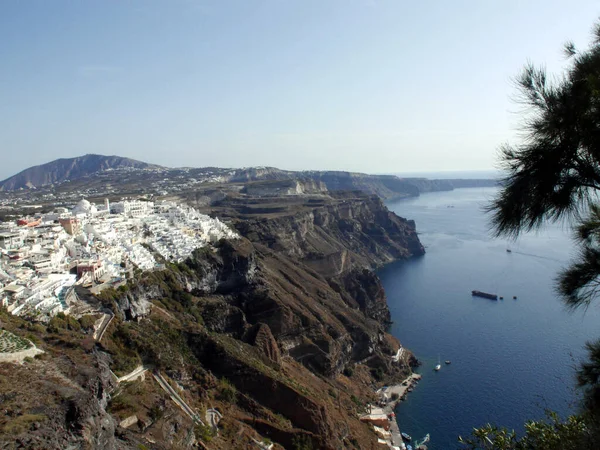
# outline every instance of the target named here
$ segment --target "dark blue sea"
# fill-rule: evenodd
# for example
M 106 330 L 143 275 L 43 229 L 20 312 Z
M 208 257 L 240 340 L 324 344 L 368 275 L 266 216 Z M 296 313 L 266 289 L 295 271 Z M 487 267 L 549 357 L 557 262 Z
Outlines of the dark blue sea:
M 570 260 L 575 248 L 566 225 L 550 225 L 540 232 L 524 235 L 515 242 L 489 237 L 487 218 L 481 209 L 496 192 L 496 188 L 472 188 L 423 195 L 419 197 L 389 203 L 388 207 L 402 217 L 414 219 L 427 253 L 422 257 L 385 266 L 379 273 L 386 291 L 393 321 L 392 333 L 424 363 L 419 371 L 423 376 L 421 383 L 396 410 L 400 429 L 418 439 L 430 433 L 429 448 L 435 450 L 461 448 L 457 441 L 457 435 L 469 435 L 472 429 L 490 422 L 522 432 L 525 420 L 543 418 L 546 407 L 565 415 L 575 410 L 574 367 L 584 354 L 583 346 L 586 341 L 600 336 L 600 308 L 594 305 L 585 312 L 568 313 L 553 290 L 555 275 Z M 494 301 L 470 296 L 473 289 L 504 295 L 504 300 Z M 442 363 L 440 372 L 432 371 L 440 355 Z

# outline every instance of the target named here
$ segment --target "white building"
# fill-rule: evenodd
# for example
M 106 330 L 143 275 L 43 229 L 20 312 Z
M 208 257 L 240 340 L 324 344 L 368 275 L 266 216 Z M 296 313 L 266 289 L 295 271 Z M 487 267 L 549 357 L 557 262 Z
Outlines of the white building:
M 83 199 L 72 209 L 72 215 L 78 217 L 87 217 L 95 215 L 98 211 L 96 206 L 85 199 Z
M 18 249 L 23 245 L 24 241 L 24 234 L 20 232 L 16 231 L 8 231 L 0 233 L 0 248 L 8 250 Z
M 110 206 L 111 212 L 117 214 L 122 214 L 126 216 L 135 218 L 144 217 L 152 213 L 154 208 L 154 203 L 145 201 L 135 200 L 131 200 L 129 201 L 125 200 L 125 201 L 114 203 Z
M 42 320 L 60 311 L 68 312 L 66 296 L 74 283 L 92 286 L 97 283 L 117 283 L 125 279 L 129 262 L 143 271 L 159 269 L 163 267 L 156 259 L 157 254 L 168 261 L 184 261 L 195 249 L 210 245 L 222 238 L 237 239 L 237 233 L 218 220 L 202 214 L 190 207 L 170 202 L 155 203 L 137 200 L 127 200 L 110 205 L 107 201 L 98 208 L 83 198 L 73 209 L 71 217 L 63 217 L 64 211 L 56 211 L 56 215 L 24 227 L 17 227 L 13 224 L 0 224 L 0 301 L 14 314 L 31 314 Z M 56 216 L 62 225 L 54 222 Z M 117 213 L 109 215 L 109 209 Z M 76 269 L 77 275 L 69 274 Z

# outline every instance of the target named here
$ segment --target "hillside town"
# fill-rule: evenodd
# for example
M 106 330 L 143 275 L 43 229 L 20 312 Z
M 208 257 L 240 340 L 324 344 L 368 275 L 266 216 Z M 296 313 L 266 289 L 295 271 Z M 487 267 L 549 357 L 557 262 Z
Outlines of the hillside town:
M 111 198 L 129 195 L 147 200 L 151 200 L 157 197 L 176 196 L 180 193 L 203 186 L 229 182 L 238 178 L 244 179 L 246 174 L 250 169 L 188 168 L 170 168 L 156 167 L 144 169 L 125 167 L 118 167 L 113 169 L 103 169 L 82 178 L 77 178 L 41 185 L 32 185 L 27 188 L 13 189 L 4 189 L 0 184 L 0 213 L 15 214 L 23 210 L 41 208 L 47 205 L 62 206 L 66 204 L 74 204 L 82 198 L 100 198 L 107 197 Z
M 221 239 L 236 239 L 239 235 L 221 221 L 199 213 L 193 208 L 172 202 L 153 202 L 134 199 L 110 203 L 107 199 L 99 206 L 82 198 L 73 208 L 59 207 L 50 212 L 33 217 L 24 217 L 15 222 L 0 223 L 0 302 L 10 313 L 45 321 L 59 312 L 68 313 L 72 304 L 77 300 L 75 286 L 83 286 L 96 294 L 106 287 L 114 287 L 125 283 L 133 270 L 149 271 L 164 267 L 165 262 L 182 262 L 195 250 L 215 243 Z

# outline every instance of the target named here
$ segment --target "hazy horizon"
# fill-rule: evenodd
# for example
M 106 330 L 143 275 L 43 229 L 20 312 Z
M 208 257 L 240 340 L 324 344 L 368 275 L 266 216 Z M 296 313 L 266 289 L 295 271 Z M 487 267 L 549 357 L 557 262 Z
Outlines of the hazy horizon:
M 304 168 L 298 169 L 290 168 L 283 166 L 276 166 L 269 164 L 260 164 L 248 166 L 240 166 L 232 165 L 228 166 L 218 165 L 178 165 L 160 164 L 140 157 L 133 157 L 125 154 L 91 153 L 85 153 L 85 154 L 69 156 L 61 156 L 51 159 L 41 159 L 15 172 L 0 178 L 0 182 L 5 180 L 23 171 L 36 166 L 40 166 L 61 159 L 69 159 L 91 155 L 97 155 L 109 157 L 124 157 L 147 163 L 174 169 L 195 168 L 214 167 L 222 169 L 240 169 L 260 167 L 272 167 L 277 169 L 295 171 L 345 171 L 378 175 L 395 175 L 399 177 L 414 178 L 431 178 L 431 174 L 438 174 L 440 179 L 461 178 L 457 175 L 463 174 L 465 178 L 494 177 L 499 175 L 501 171 L 494 169 L 470 169 L 464 170 L 460 169 L 450 170 L 421 170 L 401 171 L 397 172 L 391 171 L 383 171 L 345 170 L 338 167 Z M 0 167 L 0 174 L 2 171 L 2 167 Z
M 62 158 L 92 153 L 123 156 L 169 167 L 233 167 L 270 166 L 291 170 L 339 170 L 370 173 L 413 173 L 494 169 L 497 148 L 504 142 L 516 142 L 519 117 L 512 80 L 528 60 L 558 75 L 566 63 L 561 48 L 568 39 L 586 49 L 600 8 L 595 2 L 513 1 L 490 4 L 473 1 L 406 4 L 390 0 L 281 2 L 277 0 L 230 1 L 177 0 L 172 1 L 80 2 L 1 2 L 0 6 L 0 46 L 4 70 L 0 71 L 0 144 L 5 158 L 0 169 L 1 180 L 29 167 Z
M 368 172 L 354 171 L 352 172 L 364 173 L 374 175 L 393 175 L 402 178 L 418 178 L 441 179 L 492 179 L 500 177 L 501 173 L 499 170 L 477 170 L 452 170 L 430 171 L 389 172 Z M 272 167 L 283 170 L 293 170 L 280 167 L 269 166 L 226 167 L 218 166 L 169 166 L 163 165 L 163 167 L 173 169 L 199 168 L 204 167 L 216 167 L 222 169 L 243 169 L 251 167 Z M 324 168 L 322 169 L 300 169 L 297 171 L 309 171 L 313 170 L 328 171 L 340 171 L 340 169 L 331 168 L 331 169 Z M 0 180 L 1 182 L 21 172 L 20 171 Z M 35 164 L 35 166 L 43 165 L 56 160 L 46 161 L 39 164 Z M 99 155 L 102 156 L 123 156 L 121 155 Z M 70 159 L 68 158 L 56 158 L 59 159 Z M 139 160 L 147 163 L 148 161 Z

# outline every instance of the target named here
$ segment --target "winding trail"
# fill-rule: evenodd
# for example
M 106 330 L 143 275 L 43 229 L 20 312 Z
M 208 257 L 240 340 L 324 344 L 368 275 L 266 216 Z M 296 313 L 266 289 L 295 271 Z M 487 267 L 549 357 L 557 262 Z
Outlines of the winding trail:
M 199 415 L 195 413 L 191 407 L 186 403 L 164 378 L 158 370 L 152 373 L 154 377 L 163 390 L 168 393 L 171 398 L 195 423 L 198 423 L 204 426 L 204 423 L 201 419 Z
M 101 323 L 95 331 L 93 335 L 93 338 L 98 342 L 100 342 L 106 330 L 113 319 L 114 315 L 105 313 Z
M 141 366 L 136 367 L 133 371 L 119 378 L 117 378 L 117 383 L 132 381 L 138 378 L 143 376 L 144 374 L 149 368 L 143 365 L 139 365 Z

